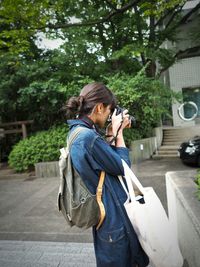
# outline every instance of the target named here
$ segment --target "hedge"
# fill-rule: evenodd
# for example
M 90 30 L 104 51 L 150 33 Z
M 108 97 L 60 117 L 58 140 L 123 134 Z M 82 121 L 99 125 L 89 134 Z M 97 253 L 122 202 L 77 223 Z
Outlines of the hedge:
M 65 146 L 66 142 L 66 137 L 68 130 L 67 125 L 62 125 L 55 127 L 53 127 L 47 131 L 42 131 L 32 136 L 21 141 L 14 146 L 10 154 L 9 153 L 9 158 L 8 162 L 10 167 L 14 168 L 18 172 L 27 171 L 33 167 L 35 163 L 49 161 L 54 161 L 58 160 L 60 153 L 59 149 L 64 146 Z

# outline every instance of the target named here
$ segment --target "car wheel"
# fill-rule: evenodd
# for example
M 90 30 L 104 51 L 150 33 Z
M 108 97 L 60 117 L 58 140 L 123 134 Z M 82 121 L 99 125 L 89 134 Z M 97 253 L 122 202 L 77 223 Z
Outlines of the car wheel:
M 200 167 L 200 154 L 197 158 L 197 166 Z

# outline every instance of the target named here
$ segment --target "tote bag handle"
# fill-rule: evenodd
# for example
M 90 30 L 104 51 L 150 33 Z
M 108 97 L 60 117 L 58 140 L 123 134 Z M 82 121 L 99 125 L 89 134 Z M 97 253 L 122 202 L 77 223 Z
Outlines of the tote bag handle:
M 133 183 L 144 196 L 145 189 L 144 191 L 144 188 L 138 179 L 132 171 L 126 162 L 122 159 L 122 164 L 124 168 L 124 176 L 126 180 L 127 184 L 128 190 L 127 190 L 122 178 L 123 177 L 118 177 L 129 199 L 131 199 L 131 203 L 132 202 L 136 201 L 136 197 L 135 192 L 133 187 Z

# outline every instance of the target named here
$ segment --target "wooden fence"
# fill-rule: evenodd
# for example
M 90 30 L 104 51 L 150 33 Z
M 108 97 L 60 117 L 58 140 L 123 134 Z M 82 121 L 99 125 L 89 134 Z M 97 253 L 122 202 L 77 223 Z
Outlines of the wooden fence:
M 33 123 L 33 120 L 28 120 L 26 121 L 19 121 L 7 123 L 1 123 L 0 126 L 1 129 L 0 133 L 1 137 L 2 137 L 8 134 L 21 133 L 24 140 L 27 136 L 27 125 L 29 125 Z

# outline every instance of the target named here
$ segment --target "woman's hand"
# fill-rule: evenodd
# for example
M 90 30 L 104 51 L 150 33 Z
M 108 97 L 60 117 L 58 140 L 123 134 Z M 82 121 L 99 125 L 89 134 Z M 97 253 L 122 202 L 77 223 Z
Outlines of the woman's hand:
M 112 115 L 111 119 L 111 123 L 107 126 L 106 133 L 108 137 L 107 140 L 112 142 L 111 144 L 116 146 L 117 147 L 126 147 L 123 136 L 123 129 L 125 128 L 129 128 L 131 127 L 131 123 L 129 119 L 129 117 L 128 110 L 125 110 L 121 113 L 117 115 L 116 114 L 116 108 Z
M 112 124 L 112 135 L 114 136 L 121 134 L 122 134 L 124 128 L 129 128 L 131 127 L 131 123 L 129 119 L 129 117 L 128 110 L 125 110 L 121 113 L 117 115 L 116 114 L 117 110 L 115 109 L 111 118 Z

